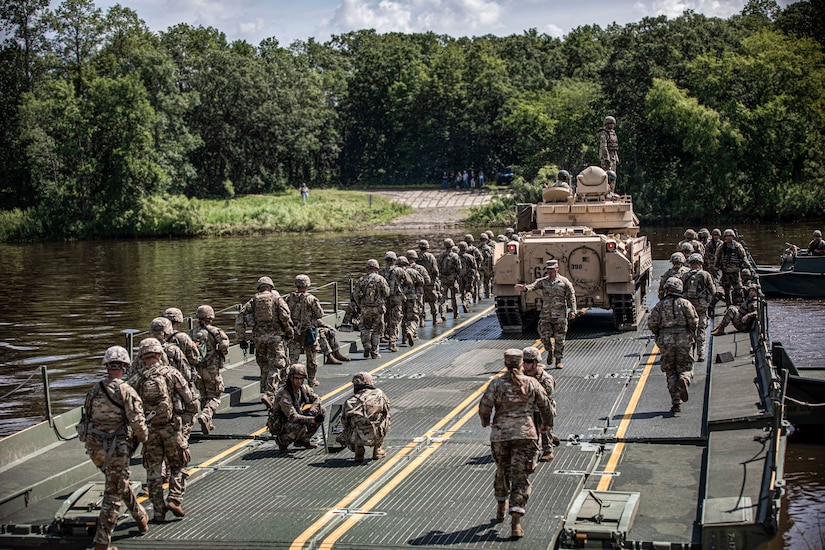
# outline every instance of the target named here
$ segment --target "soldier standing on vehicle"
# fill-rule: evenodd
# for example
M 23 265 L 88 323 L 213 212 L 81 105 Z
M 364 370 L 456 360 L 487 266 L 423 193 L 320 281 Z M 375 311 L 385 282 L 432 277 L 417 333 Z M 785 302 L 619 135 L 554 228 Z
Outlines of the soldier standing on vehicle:
M 185 515 L 182 504 L 187 474 L 185 469 L 191 458 L 188 441 L 183 437 L 181 425 L 181 413 L 194 414 L 198 413 L 198 403 L 180 372 L 168 365 L 162 363 L 164 351 L 159 340 L 155 338 L 146 338 L 139 343 L 139 354 L 145 367 L 141 372 L 130 378 L 129 382 L 141 398 L 145 407 L 148 430 L 148 438 L 144 445 L 142 458 L 147 474 L 148 494 L 153 506 L 155 523 L 164 523 L 167 510 L 179 518 Z M 169 498 L 164 500 L 164 461 L 169 471 Z
M 199 361 L 196 366 L 198 377 L 197 384 L 200 396 L 201 412 L 196 418 L 200 423 L 203 433 L 206 434 L 215 429 L 212 419 L 220 404 L 220 397 L 225 388 L 220 371 L 224 364 L 229 347 L 229 339 L 223 330 L 212 325 L 215 316 L 213 308 L 208 305 L 200 305 L 197 310 L 198 326 L 194 327 L 190 334 L 197 347 L 199 355 Z
M 275 437 L 280 451 L 286 452 L 290 444 L 294 443 L 296 447 L 300 447 L 309 449 L 318 447 L 309 441 L 325 420 L 326 410 L 321 403 L 321 399 L 309 385 L 305 383 L 307 376 L 307 370 L 304 365 L 296 363 L 289 368 L 287 380 L 280 388 L 275 395 L 267 426 L 271 434 Z
M 507 373 L 491 380 L 480 401 L 478 411 L 483 427 L 491 426 L 492 415 L 491 454 L 496 466 L 494 486 L 497 503 L 496 519 L 502 522 L 508 510 L 511 516 L 511 534 L 514 539 L 525 536 L 520 518 L 526 513 L 525 507 L 532 488 L 528 476 L 535 470 L 539 456 L 538 431 L 534 418 L 534 409 L 538 408 L 543 424 L 551 424 L 552 411 L 549 399 L 537 380 L 524 374 L 522 370 L 522 351 L 518 349 L 507 349 L 503 355 Z
M 695 347 L 697 351 L 696 361 L 705 361 L 706 332 L 708 325 L 708 309 L 716 292 L 716 286 L 710 274 L 703 270 L 703 256 L 699 253 L 693 253 L 689 258 L 690 270 L 681 275 L 681 279 L 683 283 L 683 295 L 694 307 L 698 316 L 698 327 L 695 337 Z
M 749 265 L 744 247 L 735 240 L 735 233 L 733 229 L 726 229 L 723 234 L 724 242 L 719 245 L 716 251 L 715 264 L 717 268 L 721 273 L 721 284 L 724 290 L 726 305 L 739 304 L 743 299 L 743 291 L 741 281 L 741 269 Z
M 599 155 L 601 163 L 601 167 L 605 170 L 610 170 L 616 172 L 619 163 L 618 150 L 618 140 L 614 128 L 617 120 L 612 116 L 607 116 L 604 120 L 604 127 L 598 131 L 599 149 Z
M 439 305 L 442 321 L 446 321 L 446 307 L 445 302 L 449 298 L 454 318 L 460 318 L 457 302 L 457 294 L 459 290 L 458 281 L 461 268 L 461 261 L 458 255 L 453 250 L 455 244 L 452 238 L 447 238 L 443 240 L 444 251 L 440 253 L 437 259 L 440 277 L 442 293 Z
M 547 365 L 552 365 L 555 358 L 555 369 L 563 369 L 563 358 L 568 321 L 575 318 L 577 306 L 574 288 L 568 279 L 558 274 L 558 260 L 546 260 L 546 276 L 538 279 L 530 284 L 514 284 L 515 291 L 524 292 L 539 289 L 542 294 L 542 307 L 539 319 L 538 330 L 543 344 L 548 353 Z
M 105 476 L 105 489 L 94 539 L 95 550 L 110 550 L 111 536 L 119 518 L 121 505 L 125 502 L 127 508 L 137 524 L 138 530 L 142 533 L 148 532 L 148 516 L 144 508 L 138 502 L 131 485 L 130 459 L 133 451 L 133 438 L 142 443 L 147 441 L 148 432 L 141 399 L 132 387 L 121 379 L 130 362 L 128 352 L 122 346 L 112 346 L 106 350 L 102 361 L 108 375 L 93 387 L 86 397 L 81 421 L 77 426 L 79 440 L 85 443 L 86 453 Z
M 384 439 L 390 427 L 390 403 L 383 391 L 375 387 L 372 375 L 367 372 L 357 372 L 352 379 L 354 395 L 345 402 L 342 415 L 343 432 L 335 439 L 355 453 L 354 462 L 364 462 L 366 451 L 365 447 L 369 446 L 373 447 L 373 461 L 386 457 L 386 451 L 381 448 Z
M 424 303 L 429 305 L 430 310 L 434 325 L 438 324 L 442 322 L 442 317 L 440 307 L 441 289 L 440 274 L 438 262 L 435 256 L 429 252 L 429 244 L 427 240 L 421 239 L 418 244 L 419 251 L 417 263 L 424 267 L 427 271 L 431 282 L 424 287 Z M 426 310 L 422 308 L 422 321 L 426 316 Z
M 312 283 L 308 275 L 300 274 L 293 280 L 297 290 L 286 296 L 286 302 L 291 313 L 292 322 L 295 324 L 294 337 L 289 340 L 289 356 L 290 364 L 297 363 L 301 353 L 305 353 L 308 378 L 307 383 L 311 386 L 318 386 L 317 373 L 317 354 L 319 350 L 319 326 L 324 316 L 323 309 L 317 297 L 307 291 Z
M 284 338 L 292 339 L 295 333 L 289 307 L 278 292 L 274 290 L 274 283 L 270 277 L 264 276 L 257 280 L 257 292 L 241 309 L 235 320 L 235 333 L 242 349 L 246 351 L 249 345 L 246 339 L 246 328 L 251 325 L 256 359 L 261 372 L 260 381 L 260 392 L 264 395 L 267 391 L 274 392 L 280 382 L 285 378 L 284 374 L 287 366 L 287 350 Z
M 366 264 L 367 273 L 359 278 L 354 286 L 353 297 L 361 313 L 361 341 L 364 348 L 364 358 L 381 358 L 379 352 L 380 340 L 384 330 L 384 314 L 386 309 L 385 302 L 390 292 L 389 284 L 382 276 L 378 275 L 379 265 L 376 259 L 369 259 Z
M 523 349 L 523 369 L 525 374 L 534 378 L 538 381 L 550 401 L 552 413 L 549 424 L 544 423 L 538 408 L 534 408 L 534 419 L 540 430 L 540 437 L 542 450 L 540 459 L 541 463 L 554 459 L 554 446 L 560 442 L 553 434 L 554 421 L 556 416 L 556 403 L 554 398 L 555 388 L 555 378 L 546 371 L 546 365 L 540 363 L 540 351 L 535 347 L 530 346 Z
M 693 377 L 693 358 L 691 354 L 691 348 L 698 325 L 698 315 L 693 305 L 682 296 L 683 286 L 682 281 L 676 277 L 670 277 L 665 283 L 666 296 L 656 304 L 649 314 L 648 327 L 655 337 L 656 343 L 661 351 L 661 369 L 666 375 L 668 388 L 672 402 L 671 412 L 680 412 L 682 403 L 688 401 L 688 388 Z

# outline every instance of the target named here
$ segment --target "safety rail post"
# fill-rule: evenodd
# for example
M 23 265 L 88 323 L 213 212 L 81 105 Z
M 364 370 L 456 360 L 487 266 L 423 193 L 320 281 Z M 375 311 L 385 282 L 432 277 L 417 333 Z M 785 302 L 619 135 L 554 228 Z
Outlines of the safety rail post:
M 46 416 L 50 426 L 53 427 L 54 425 L 51 407 L 50 392 L 48 374 L 47 367 L 44 365 L 40 367 L 44 390 L 45 404 L 46 411 Z

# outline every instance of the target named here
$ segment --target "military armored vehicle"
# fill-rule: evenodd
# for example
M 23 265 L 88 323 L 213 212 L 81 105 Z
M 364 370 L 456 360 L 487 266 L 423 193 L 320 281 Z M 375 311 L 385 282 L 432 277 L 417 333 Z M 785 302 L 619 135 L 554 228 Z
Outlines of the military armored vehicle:
M 521 239 L 496 244 L 493 270 L 497 317 L 503 332 L 520 333 L 538 320 L 542 297 L 539 291 L 520 293 L 513 288 L 516 283 L 528 284 L 543 276 L 546 259 L 559 260 L 559 274 L 569 279 L 574 286 L 579 314 L 590 307 L 612 310 L 614 325 L 618 330 L 635 330 L 644 312 L 643 308 L 652 273 L 652 255 L 650 243 L 645 236 L 639 236 L 639 221 L 634 213 L 631 196 L 614 194 L 606 172 L 598 166 L 590 166 L 576 176 L 576 185 L 545 188 L 541 203 L 516 205 L 517 231 L 521 232 Z

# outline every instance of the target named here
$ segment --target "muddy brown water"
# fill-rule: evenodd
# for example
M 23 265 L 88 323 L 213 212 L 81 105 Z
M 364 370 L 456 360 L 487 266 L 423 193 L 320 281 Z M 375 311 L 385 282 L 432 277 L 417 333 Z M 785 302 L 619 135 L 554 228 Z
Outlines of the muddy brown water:
M 296 273 L 309 273 L 314 287 L 340 282 L 339 303 L 344 304 L 349 296 L 348 280 L 361 275 L 366 258 L 382 259 L 386 250 L 401 252 L 416 247 L 419 238 L 427 238 L 437 254 L 443 237 L 459 237 L 468 232 L 478 235 L 484 228 L 460 228 L 414 232 L 390 231 L 343 234 L 286 234 L 258 237 L 181 240 L 136 240 L 12 245 L 0 244 L 0 396 L 0 438 L 43 420 L 45 412 L 40 366 L 48 366 L 53 409 L 56 414 L 80 405 L 89 385 L 102 374 L 100 362 L 104 350 L 112 345 L 125 343 L 125 330 L 145 330 L 153 318 L 172 305 L 180 308 L 191 316 L 199 305 L 207 303 L 220 310 L 248 300 L 254 292 L 257 278 L 268 274 L 282 293 L 291 291 Z M 781 533 L 766 549 L 825 547 L 825 446 L 790 443 L 786 464 L 788 493 L 783 506 Z M 782 342 L 799 365 L 822 365 L 825 336 L 825 300 L 770 299 L 769 306 L 771 339 Z M 777 264 L 785 242 L 807 246 L 813 226 L 793 225 L 750 225 L 737 227 L 758 264 Z M 667 259 L 683 235 L 684 227 L 645 227 L 642 232 L 650 238 L 655 259 Z M 326 310 L 332 310 L 333 294 L 329 286 L 318 292 Z M 216 324 L 230 332 L 235 318 L 231 313 L 219 315 Z

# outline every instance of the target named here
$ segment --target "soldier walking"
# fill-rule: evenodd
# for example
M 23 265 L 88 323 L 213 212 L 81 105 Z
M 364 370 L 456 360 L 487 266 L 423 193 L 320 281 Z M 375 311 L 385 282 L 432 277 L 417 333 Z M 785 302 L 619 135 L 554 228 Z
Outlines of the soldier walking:
M 389 296 L 390 290 L 386 280 L 378 274 L 379 265 L 376 259 L 369 259 L 366 264 L 367 273 L 361 276 L 355 283 L 353 297 L 357 306 L 361 312 L 361 331 L 360 335 L 365 358 L 380 358 L 379 349 L 381 336 L 383 335 L 384 327 L 385 299 Z
M 649 314 L 648 327 L 656 339 L 656 343 L 661 351 L 661 369 L 666 375 L 668 388 L 672 402 L 671 412 L 681 412 L 681 403 L 689 401 L 688 389 L 693 377 L 693 359 L 691 352 L 694 335 L 698 326 L 698 315 L 692 304 L 682 296 L 683 284 L 678 277 L 670 277 L 665 283 L 666 296 L 656 304 Z
M 384 257 L 386 266 L 377 272 L 388 282 L 390 291 L 386 301 L 386 308 L 384 334 L 388 342 L 388 352 L 398 352 L 397 342 L 403 317 L 403 313 L 407 289 L 412 283 L 406 271 L 397 265 L 398 258 L 395 252 L 387 251 Z
M 307 369 L 308 377 L 307 383 L 311 386 L 318 386 L 317 373 L 317 355 L 319 351 L 319 327 L 324 315 L 323 309 L 317 297 L 308 292 L 311 282 L 309 276 L 304 274 L 298 274 L 294 281 L 296 289 L 285 298 L 291 314 L 292 321 L 295 325 L 294 336 L 288 342 L 290 364 L 297 364 L 301 352 L 305 354 L 305 365 Z
M 208 305 L 200 305 L 197 310 L 198 326 L 194 327 L 190 334 L 197 347 L 199 355 L 199 360 L 196 366 L 198 378 L 197 386 L 200 394 L 201 413 L 196 417 L 200 424 L 204 435 L 215 429 L 212 419 L 220 404 L 220 397 L 224 389 L 224 383 L 220 371 L 224 364 L 229 345 L 229 339 L 223 330 L 212 325 L 215 316 L 213 308 Z
M 191 338 L 187 333 L 180 330 L 184 320 L 182 312 L 180 309 L 172 307 L 165 310 L 162 316 L 170 321 L 172 326 L 172 333 L 166 340 L 176 345 L 180 348 L 191 368 L 194 369 L 198 362 L 198 353 L 197 348 Z M 193 370 L 192 377 L 193 381 L 196 373 Z
M 411 348 L 418 337 L 419 318 L 421 313 L 421 307 L 419 298 L 423 293 L 424 279 L 422 274 L 411 266 L 410 262 L 406 256 L 403 256 L 398 259 L 398 267 L 405 272 L 407 276 L 411 280 L 411 284 L 405 287 L 405 300 L 403 306 L 401 329 L 402 340 Z M 422 269 L 425 276 L 427 271 Z
M 538 329 L 543 345 L 548 351 L 547 365 L 551 365 L 555 358 L 555 369 L 563 369 L 563 358 L 568 321 L 574 319 L 577 306 L 574 288 L 568 279 L 558 274 L 558 260 L 546 260 L 546 275 L 530 284 L 517 284 L 513 286 L 517 292 L 527 292 L 538 288 L 541 292 L 543 300 L 539 320 Z
M 257 280 L 257 292 L 241 309 L 235 320 L 235 332 L 242 349 L 248 349 L 246 338 L 246 328 L 251 325 L 256 359 L 261 372 L 260 381 L 260 390 L 263 395 L 268 391 L 274 392 L 280 382 L 285 378 L 284 373 L 287 366 L 287 352 L 284 338 L 290 339 L 294 337 L 294 330 L 289 308 L 284 300 L 274 288 L 274 283 L 270 277 L 264 276 Z
M 705 361 L 706 332 L 708 327 L 708 310 L 716 291 L 716 286 L 712 277 L 708 272 L 703 270 L 703 256 L 699 253 L 692 253 L 689 258 L 690 270 L 681 275 L 681 279 L 683 283 L 683 295 L 694 307 L 698 316 L 698 327 L 695 337 L 695 347 L 697 352 L 696 361 Z
M 441 285 L 438 261 L 434 255 L 429 252 L 429 244 L 427 240 L 421 239 L 418 244 L 419 251 L 418 256 L 418 263 L 427 270 L 430 280 L 430 284 L 425 284 L 424 291 L 424 303 L 429 305 L 430 312 L 433 320 L 433 326 L 442 322 L 441 305 Z M 422 313 L 422 321 L 426 316 L 426 312 L 423 308 Z
M 353 395 L 345 402 L 342 415 L 344 431 L 335 439 L 355 453 L 354 462 L 361 462 L 365 460 L 366 446 L 373 447 L 372 459 L 376 460 L 386 457 L 386 451 L 381 448 L 384 439 L 390 427 L 390 403 L 383 391 L 375 387 L 372 375 L 367 372 L 357 372 L 352 379 L 353 389 Z
M 548 423 L 543 422 L 538 407 L 534 408 L 534 420 L 540 428 L 540 435 L 542 451 L 540 461 L 545 462 L 554 459 L 554 446 L 559 442 L 553 433 L 554 422 L 556 415 L 556 403 L 554 398 L 555 388 L 555 378 L 545 370 L 547 366 L 540 363 L 540 351 L 535 347 L 530 346 L 523 349 L 523 369 L 525 374 L 536 379 L 546 393 L 551 405 L 552 415 Z
M 715 261 L 716 267 L 721 274 L 720 283 L 724 290 L 725 300 L 728 306 L 740 303 L 743 299 L 743 290 L 741 280 L 741 269 L 749 265 L 744 247 L 739 242 L 735 241 L 735 232 L 731 229 L 725 229 L 723 235 L 724 241 L 716 248 Z
M 458 281 L 461 268 L 461 261 L 457 253 L 453 251 L 455 244 L 452 238 L 447 238 L 443 240 L 444 250 L 437 259 L 440 276 L 442 294 L 440 298 L 439 307 L 442 321 L 446 321 L 445 301 L 449 298 L 453 314 L 454 319 L 460 318 L 457 302 L 457 294 L 459 290 Z
M 492 457 L 496 465 L 494 487 L 497 504 L 496 520 L 503 521 L 508 510 L 511 516 L 511 534 L 514 539 L 525 536 L 520 518 L 526 513 L 525 507 L 531 491 L 531 485 L 528 477 L 535 469 L 539 456 L 538 432 L 533 413 L 537 406 L 544 425 L 551 424 L 552 411 L 549 399 L 537 380 L 524 374 L 522 370 L 523 352 L 518 349 L 507 349 L 503 355 L 507 373 L 492 380 L 481 398 L 478 411 L 483 427 L 492 426 L 490 439 Z
M 142 402 L 136 391 L 121 378 L 130 362 L 128 352 L 122 346 L 112 346 L 106 350 L 102 361 L 108 375 L 93 387 L 87 395 L 84 404 L 84 417 L 77 426 L 79 440 L 85 443 L 86 453 L 105 476 L 105 489 L 94 540 L 94 550 L 109 550 L 113 531 L 117 523 L 123 502 L 137 523 L 138 530 L 142 533 L 148 532 L 148 516 L 144 508 L 138 502 L 131 485 L 130 459 L 133 450 L 131 446 L 132 436 L 142 443 L 147 441 L 148 432 L 144 415 Z

